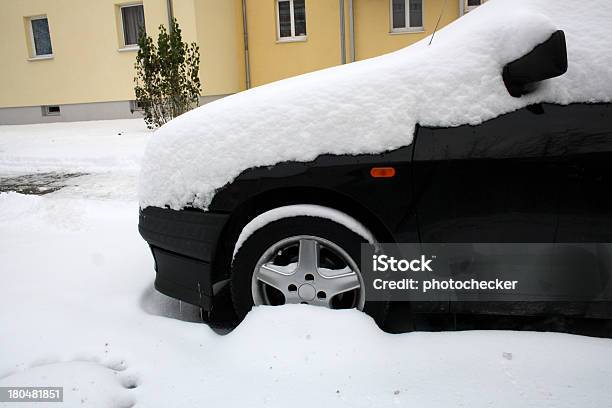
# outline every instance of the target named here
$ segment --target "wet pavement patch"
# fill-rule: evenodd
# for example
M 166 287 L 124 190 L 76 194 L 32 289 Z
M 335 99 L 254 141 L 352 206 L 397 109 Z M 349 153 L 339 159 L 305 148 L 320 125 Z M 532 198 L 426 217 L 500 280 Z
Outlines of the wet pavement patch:
M 47 172 L 45 173 L 37 173 L 15 176 L 0 176 L 0 192 L 15 192 L 23 194 L 44 195 L 62 189 L 68 185 L 67 181 L 76 177 L 85 175 L 88 173 L 71 173 Z

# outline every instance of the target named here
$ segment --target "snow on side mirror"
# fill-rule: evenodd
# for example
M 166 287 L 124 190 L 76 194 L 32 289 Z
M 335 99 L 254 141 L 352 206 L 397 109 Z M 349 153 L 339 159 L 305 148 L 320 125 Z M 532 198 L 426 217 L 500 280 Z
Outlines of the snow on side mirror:
M 567 71 L 568 64 L 567 59 L 567 52 L 564 31 L 558 30 L 546 41 L 536 46 L 532 51 L 520 58 L 506 65 L 503 70 L 503 81 L 509 93 L 514 97 L 519 97 L 531 91 L 532 89 L 531 84 L 562 75 Z

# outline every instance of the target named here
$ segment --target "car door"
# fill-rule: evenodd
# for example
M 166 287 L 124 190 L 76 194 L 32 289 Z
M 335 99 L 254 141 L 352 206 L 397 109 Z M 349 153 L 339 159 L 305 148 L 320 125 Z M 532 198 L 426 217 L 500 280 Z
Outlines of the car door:
M 449 128 L 422 128 L 418 133 L 413 161 L 414 171 L 413 195 L 417 211 L 420 242 L 425 243 L 513 243 L 505 246 L 467 245 L 460 250 L 461 259 L 456 259 L 450 272 L 459 276 L 477 263 L 476 259 L 487 259 L 489 272 L 502 276 L 507 273 L 521 273 L 530 278 L 547 275 L 550 271 L 549 258 L 557 224 L 557 205 L 559 186 L 559 162 L 546 154 L 552 131 L 562 131 L 563 126 L 555 123 L 542 106 L 536 105 L 507 114 L 475 126 L 468 125 Z
M 561 243 L 576 243 L 580 242 L 593 243 L 603 243 L 612 242 L 612 104 L 576 104 L 565 107 L 551 105 L 546 107 L 547 112 L 559 125 L 561 131 L 551 134 L 551 144 L 547 154 L 558 159 L 562 166 L 562 186 L 559 202 L 559 225 L 555 240 Z
M 612 292 L 609 287 L 612 264 L 612 174 L 612 104 L 575 104 L 564 107 L 551 105 L 544 108 L 557 124 L 559 130 L 551 133 L 551 142 L 546 155 L 560 162 L 561 186 L 558 203 L 559 217 L 555 240 L 555 262 L 553 266 L 556 286 L 571 288 L 576 299 L 586 301 L 595 299 L 604 300 L 612 300 Z M 594 305 L 584 305 L 585 311 Z
M 550 243 L 554 240 L 557 217 L 556 204 L 559 178 L 557 163 L 546 154 L 551 135 L 550 126 L 556 126 L 539 105 L 513 112 L 475 126 L 468 125 L 448 128 L 422 128 L 418 133 L 413 162 L 415 175 L 413 196 L 416 201 L 420 238 L 421 242 L 456 242 L 460 243 L 481 242 L 531 242 Z

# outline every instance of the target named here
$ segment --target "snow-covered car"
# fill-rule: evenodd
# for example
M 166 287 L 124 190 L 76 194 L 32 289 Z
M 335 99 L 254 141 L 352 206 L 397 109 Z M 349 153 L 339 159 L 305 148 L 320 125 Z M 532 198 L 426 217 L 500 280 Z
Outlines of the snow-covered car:
M 146 151 L 140 183 L 140 233 L 151 246 L 157 273 L 154 286 L 163 293 L 211 311 L 216 295 L 228 288 L 237 317 L 243 318 L 253 305 L 303 303 L 334 308 L 358 308 L 383 321 L 387 304 L 367 300 L 359 267 L 361 242 L 612 242 L 612 2 L 597 0 L 580 9 L 568 0 L 492 0 L 476 10 L 415 45 L 383 56 L 284 80 L 233 95 L 191 111 L 158 129 Z M 489 305 L 487 312 L 533 312 L 534 308 Z

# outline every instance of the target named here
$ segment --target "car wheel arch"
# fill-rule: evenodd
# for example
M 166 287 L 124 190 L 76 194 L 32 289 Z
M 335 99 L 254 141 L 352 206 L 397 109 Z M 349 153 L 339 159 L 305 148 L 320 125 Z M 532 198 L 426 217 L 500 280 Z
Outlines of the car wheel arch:
M 220 238 L 222 244 L 217 246 L 213 263 L 216 274 L 212 279 L 219 281 L 228 278 L 235 243 L 243 229 L 252 219 L 269 210 L 283 206 L 301 204 L 314 204 L 340 211 L 352 217 L 364 225 L 376 238 L 378 242 L 394 242 L 393 236 L 379 218 L 370 210 L 353 198 L 333 190 L 316 187 L 289 187 L 267 190 L 250 197 L 234 208 L 224 228 Z

